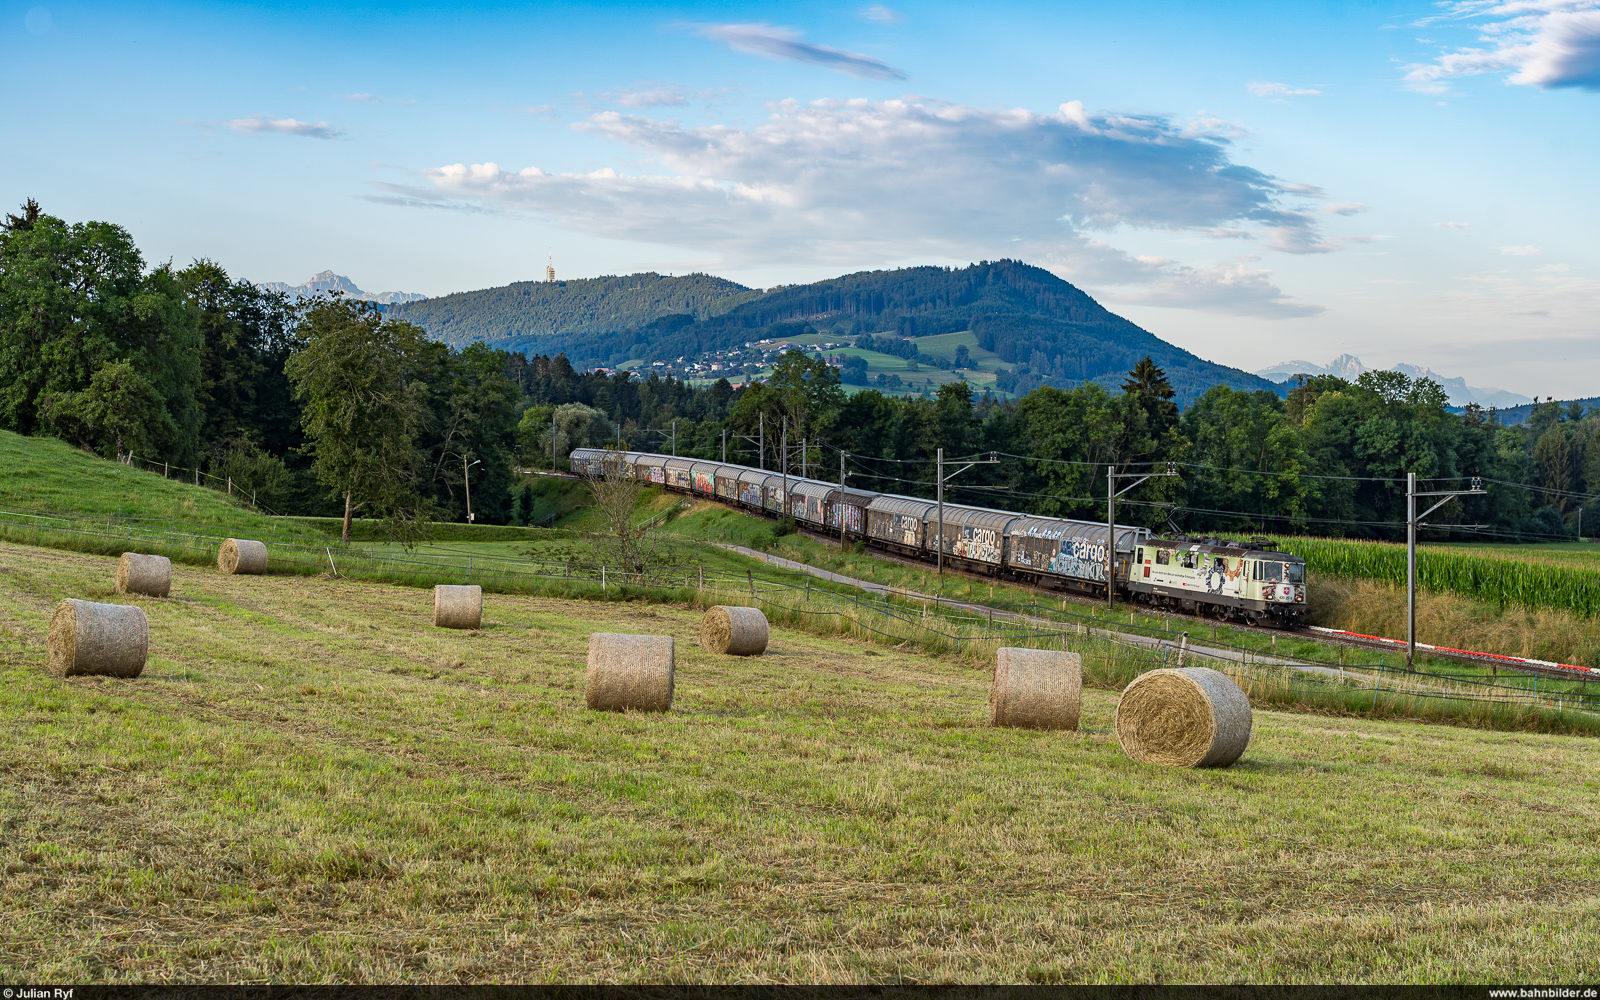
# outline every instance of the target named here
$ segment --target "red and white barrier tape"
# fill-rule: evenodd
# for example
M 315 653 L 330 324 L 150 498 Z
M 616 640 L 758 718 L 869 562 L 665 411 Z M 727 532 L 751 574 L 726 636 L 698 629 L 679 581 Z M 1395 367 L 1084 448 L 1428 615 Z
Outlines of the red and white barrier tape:
M 1579 665 L 1567 664 L 1530 658 L 1480 652 L 1433 645 L 1417 642 L 1416 648 L 1464 655 L 1543 668 L 1567 670 L 1588 673 L 1600 673 L 1594 668 Z M 1328 635 L 1343 636 L 1391 644 L 1400 647 L 1406 646 L 1404 641 L 1369 635 L 1343 630 L 1308 625 L 1308 630 Z

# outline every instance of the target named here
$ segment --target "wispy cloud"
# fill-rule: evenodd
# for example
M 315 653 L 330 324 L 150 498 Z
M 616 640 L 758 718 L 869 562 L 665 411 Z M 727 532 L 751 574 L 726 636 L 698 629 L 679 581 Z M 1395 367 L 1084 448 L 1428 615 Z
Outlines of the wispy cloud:
M 1530 245 L 1523 245 L 1515 246 L 1502 246 L 1498 248 L 1501 254 L 1513 256 L 1531 256 L 1540 254 L 1541 252 L 1538 248 Z
M 1368 210 L 1369 206 L 1356 202 L 1337 202 L 1324 205 L 1324 211 L 1329 214 L 1344 216 L 1354 215 Z
M 1281 82 L 1252 82 L 1247 85 L 1247 89 L 1256 96 L 1269 99 L 1280 100 L 1291 97 L 1320 96 L 1324 91 L 1311 88 L 1297 88 Z
M 875 4 L 860 11 L 860 17 L 867 21 L 891 26 L 900 24 L 905 21 L 905 15 L 882 4 Z
M 1436 94 L 1448 92 L 1447 79 L 1509 70 L 1508 83 L 1537 86 L 1545 89 L 1571 87 L 1600 91 L 1600 0 L 1459 0 L 1446 4 L 1446 12 L 1433 20 L 1474 20 L 1486 47 L 1461 49 L 1439 55 L 1433 62 L 1408 66 L 1405 81 L 1413 90 Z
M 560 112 L 554 105 L 546 104 L 530 106 L 515 109 L 513 113 L 527 115 L 545 120 L 560 120 Z
M 703 36 L 740 52 L 818 65 L 839 72 L 865 79 L 884 80 L 905 80 L 906 74 L 874 57 L 801 41 L 801 32 L 762 23 L 705 25 L 695 29 Z
M 1138 258 L 1152 270 L 1149 283 L 1112 295 L 1115 300 L 1134 304 L 1188 309 L 1273 319 L 1305 317 L 1324 312 L 1326 307 L 1294 300 L 1271 282 L 1271 271 L 1248 266 L 1256 258 L 1246 257 L 1239 261 L 1221 263 L 1201 268 L 1183 266 L 1171 261 Z
M 1449 221 L 1432 224 L 1436 227 L 1451 229 L 1460 229 L 1462 230 L 1470 228 L 1470 223 L 1460 222 Z
M 412 106 L 416 104 L 416 100 L 390 100 L 374 94 L 366 93 L 353 93 L 349 94 L 332 94 L 326 95 L 335 99 L 370 105 L 389 105 Z
M 457 164 L 424 170 L 421 185 L 373 184 L 387 201 L 530 213 L 586 235 L 715 253 L 740 264 L 793 263 L 875 266 L 886 260 L 1020 256 L 1043 263 L 1074 280 L 1108 289 L 1125 288 L 1124 299 L 1251 315 L 1302 316 L 1321 307 L 1292 301 L 1251 257 L 1201 267 L 1129 254 L 1091 235 L 1125 226 L 1244 238 L 1290 253 L 1326 253 L 1342 245 L 1320 235 L 1316 216 L 1283 208 L 1286 184 L 1232 159 L 1226 135 L 1193 134 L 1186 124 L 1159 117 L 1091 114 L 1074 101 L 1047 115 L 1020 109 L 979 108 L 924 99 L 784 102 L 758 127 L 684 127 L 674 122 L 614 112 L 596 113 L 574 127 L 643 155 L 648 170 L 628 174 L 609 167 L 587 173 L 552 173 L 533 167 L 512 171 L 493 163 Z
M 706 89 L 698 90 L 681 85 L 653 83 L 649 84 L 637 84 L 633 87 L 593 93 L 594 100 L 631 108 L 664 107 L 683 107 L 695 102 L 709 101 L 719 96 L 719 91 Z
M 292 118 L 273 118 L 262 115 L 252 115 L 242 118 L 216 123 L 196 123 L 210 125 L 220 124 L 235 131 L 250 133 L 275 133 L 327 140 L 336 139 L 343 135 L 343 131 L 327 122 L 307 122 Z

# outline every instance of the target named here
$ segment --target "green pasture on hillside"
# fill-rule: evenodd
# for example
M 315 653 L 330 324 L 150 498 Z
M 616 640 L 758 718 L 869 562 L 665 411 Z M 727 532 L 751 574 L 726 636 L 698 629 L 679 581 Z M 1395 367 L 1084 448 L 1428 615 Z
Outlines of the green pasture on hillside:
M 431 629 L 426 591 L 347 580 L 224 576 L 209 568 L 177 566 L 171 599 L 131 598 L 150 614 L 152 659 L 140 679 L 53 678 L 44 671 L 47 618 L 59 597 L 109 598 L 110 557 L 0 545 L 0 705 L 8 724 L 0 755 L 1 976 L 12 982 L 247 982 L 1400 983 L 1591 982 L 1600 975 L 1600 851 L 1595 844 L 1600 743 L 1591 738 L 1496 732 L 1257 710 L 1246 756 L 1227 771 L 1175 770 L 1132 763 L 1114 739 L 1114 692 L 1087 689 L 1078 732 L 1001 731 L 987 726 L 988 674 L 971 661 L 776 627 L 766 656 L 716 658 L 697 648 L 698 609 L 490 595 L 480 631 Z M 678 653 L 674 710 L 660 715 L 589 713 L 583 701 L 585 642 L 592 631 L 673 635 Z
M 976 335 L 967 330 L 962 332 L 915 338 L 919 352 L 954 360 L 956 347 L 964 343 L 968 347 L 974 367 L 960 372 L 939 369 L 930 365 L 919 365 L 916 371 L 910 370 L 908 360 L 897 356 L 853 347 L 833 348 L 825 353 L 863 357 L 867 361 L 869 378 L 881 373 L 896 374 L 913 385 L 895 390 L 879 390 L 898 394 L 919 393 L 926 383 L 931 391 L 936 391 L 939 386 L 964 378 L 976 391 L 993 390 L 996 370 L 1007 367 L 995 354 L 978 347 Z M 835 335 L 819 334 L 793 338 L 792 342 L 808 346 L 828 342 L 836 343 L 840 339 Z M 874 386 L 846 386 L 846 391 L 855 392 Z
M 256 513 L 221 492 L 101 458 L 54 438 L 23 436 L 0 430 L 0 508 L 32 512 L 67 513 L 82 517 L 111 516 L 165 519 L 201 525 L 226 526 L 239 530 L 285 531 L 282 520 Z M 286 530 L 303 533 L 304 529 L 296 525 Z
M 979 346 L 977 335 L 968 330 L 952 333 L 928 336 L 914 339 L 919 351 L 933 356 L 946 358 L 954 362 L 957 346 L 966 346 L 974 365 L 981 370 L 990 371 L 1007 366 L 998 355 Z

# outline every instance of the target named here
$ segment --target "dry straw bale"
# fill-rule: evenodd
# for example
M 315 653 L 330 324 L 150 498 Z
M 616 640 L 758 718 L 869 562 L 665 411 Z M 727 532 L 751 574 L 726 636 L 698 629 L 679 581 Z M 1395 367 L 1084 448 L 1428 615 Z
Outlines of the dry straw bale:
M 1208 668 L 1157 669 L 1139 676 L 1126 687 L 1118 703 L 1115 725 L 1120 744 L 1129 757 L 1141 762 L 1187 767 L 1225 767 L 1237 761 L 1249 744 L 1253 717 L 1247 697 L 1228 676 Z
M 589 709 L 612 711 L 667 711 L 671 709 L 674 681 L 674 638 L 666 636 L 595 633 L 590 636 L 587 661 L 586 700 Z
M 436 585 L 433 594 L 433 624 L 437 627 L 461 629 L 478 629 L 482 624 L 482 590 L 480 585 Z
M 740 656 L 761 654 L 766 650 L 769 640 L 769 625 L 764 613 L 757 608 L 733 606 L 714 606 L 704 614 L 699 642 L 702 648 L 715 653 Z
M 219 550 L 218 565 L 222 572 L 229 574 L 264 574 L 267 569 L 267 545 L 262 541 L 227 538 Z
M 1078 653 L 1009 647 L 1004 647 L 997 651 L 989 702 L 991 725 L 1050 730 L 1076 730 L 1079 724 L 1082 683 L 1082 661 Z
M 60 601 L 53 614 L 48 638 L 50 671 L 57 676 L 99 675 L 132 678 L 141 673 L 147 659 L 149 627 L 145 612 L 140 607 L 95 603 L 71 598 Z
M 171 584 L 171 564 L 169 558 L 162 556 L 124 552 L 120 557 L 117 570 L 116 594 L 136 594 L 158 597 L 169 597 Z

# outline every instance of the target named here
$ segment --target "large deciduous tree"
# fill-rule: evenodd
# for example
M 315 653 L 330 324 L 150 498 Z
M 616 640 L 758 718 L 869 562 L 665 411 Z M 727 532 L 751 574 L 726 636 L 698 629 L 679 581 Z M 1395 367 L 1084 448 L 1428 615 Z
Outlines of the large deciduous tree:
M 107 222 L 68 223 L 42 212 L 31 200 L 19 215 L 9 215 L 0 231 L 0 426 L 26 434 L 42 429 L 75 437 L 84 446 L 106 454 L 121 451 L 109 422 L 83 419 L 86 392 L 118 394 L 135 388 L 126 371 L 136 372 L 149 393 L 140 388 L 136 395 L 160 397 L 159 413 L 151 412 L 140 444 L 148 456 L 182 460 L 198 455 L 201 413 L 196 391 L 200 376 L 197 328 L 184 303 L 183 289 L 169 266 L 147 269 L 127 230 Z M 93 389 L 96 374 L 107 367 L 115 369 L 101 378 L 101 389 Z
M 303 405 L 302 418 L 317 480 L 344 500 L 343 540 L 349 542 L 353 513 L 362 509 L 388 520 L 391 530 L 413 540 L 432 513 L 432 504 L 421 495 L 420 481 L 427 457 L 417 443 L 430 418 L 427 386 L 420 380 L 428 349 L 422 329 L 408 322 L 386 319 L 376 304 L 333 298 L 319 301 L 306 312 L 303 345 L 288 360 L 284 369 Z

